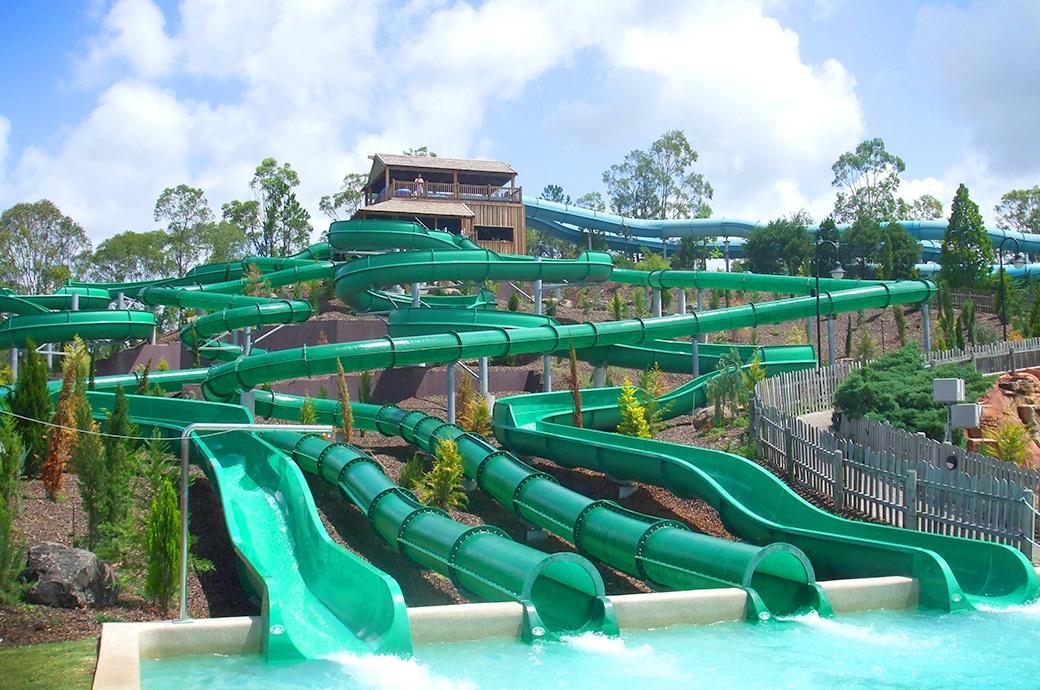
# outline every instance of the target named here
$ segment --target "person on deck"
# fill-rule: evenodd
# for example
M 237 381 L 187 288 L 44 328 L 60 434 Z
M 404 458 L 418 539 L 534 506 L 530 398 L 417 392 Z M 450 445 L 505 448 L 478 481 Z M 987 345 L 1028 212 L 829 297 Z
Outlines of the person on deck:
M 425 182 L 421 174 L 422 173 L 418 173 L 414 181 L 415 187 L 414 194 L 417 196 L 425 196 L 425 187 L 424 189 Z

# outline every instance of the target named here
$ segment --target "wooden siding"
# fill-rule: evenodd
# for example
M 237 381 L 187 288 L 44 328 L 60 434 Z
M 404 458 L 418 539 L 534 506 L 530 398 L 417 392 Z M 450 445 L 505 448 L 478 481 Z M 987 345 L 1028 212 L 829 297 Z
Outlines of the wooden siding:
M 518 204 L 488 203 L 468 202 L 467 206 L 475 213 L 471 226 L 513 227 L 513 249 L 507 253 L 526 254 L 525 229 L 525 215 L 523 206 Z M 480 242 L 481 246 L 491 249 L 490 243 Z

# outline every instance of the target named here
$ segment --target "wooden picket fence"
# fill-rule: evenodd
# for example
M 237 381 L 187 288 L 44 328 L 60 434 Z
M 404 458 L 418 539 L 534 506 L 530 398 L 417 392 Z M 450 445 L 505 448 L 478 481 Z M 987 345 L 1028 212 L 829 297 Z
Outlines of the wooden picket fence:
M 834 391 L 856 366 L 849 365 L 784 374 L 759 382 L 750 405 L 750 428 L 755 434 L 759 458 L 782 472 L 790 484 L 805 487 L 830 498 L 836 510 L 851 509 L 889 524 L 910 529 L 995 541 L 1012 545 L 1031 559 L 1037 544 L 1036 496 L 1040 487 L 1039 473 L 900 430 L 875 420 L 842 421 L 839 434 L 806 423 L 797 416 L 832 409 Z
M 950 363 L 965 363 L 972 362 L 979 373 L 992 374 L 1040 366 L 1040 337 L 1026 340 L 995 343 L 971 347 L 963 350 L 957 349 L 929 352 L 926 358 L 929 366 Z

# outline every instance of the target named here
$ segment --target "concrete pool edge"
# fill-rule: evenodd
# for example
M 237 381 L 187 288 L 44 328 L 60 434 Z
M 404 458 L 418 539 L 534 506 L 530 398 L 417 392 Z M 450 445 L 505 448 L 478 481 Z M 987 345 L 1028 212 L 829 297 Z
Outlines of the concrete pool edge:
M 200 654 L 242 655 L 259 653 L 262 624 L 260 617 L 231 617 L 180 622 L 164 621 L 141 623 L 105 623 L 103 627 L 93 689 L 140 688 L 140 660 Z M 716 589 L 610 596 L 621 629 L 644 629 L 685 624 L 709 624 L 745 620 L 746 593 L 738 589 Z M 516 603 L 469 604 L 408 608 L 414 645 L 469 641 L 499 637 L 519 638 L 522 624 L 522 607 Z M 866 610 L 911 608 L 917 605 L 918 583 L 910 577 L 886 577 L 843 580 L 820 583 L 830 598 L 835 613 L 849 613 Z

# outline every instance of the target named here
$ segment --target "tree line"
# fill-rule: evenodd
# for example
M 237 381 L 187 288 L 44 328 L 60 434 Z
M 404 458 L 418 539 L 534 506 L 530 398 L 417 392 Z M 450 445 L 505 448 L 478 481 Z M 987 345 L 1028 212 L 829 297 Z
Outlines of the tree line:
M 881 137 L 861 142 L 853 151 L 844 152 L 832 166 L 832 185 L 837 191 L 832 212 L 820 222 L 815 238 L 807 229 L 815 222 L 804 209 L 776 219 L 750 233 L 745 242 L 743 268 L 756 273 L 787 275 L 827 275 L 835 263 L 840 262 L 851 277 L 874 279 L 912 278 L 921 259 L 921 245 L 898 221 L 931 220 L 945 217 L 942 201 L 928 194 L 909 200 L 897 196 L 905 161 L 887 150 Z M 647 150 L 635 149 L 601 175 L 608 196 L 592 191 L 574 200 L 557 184 L 546 185 L 540 198 L 639 219 L 707 218 L 711 215 L 712 185 L 692 168 L 699 157 L 681 130 L 664 132 Z M 980 286 L 996 258 L 976 204 L 971 201 L 967 187 L 961 184 L 951 205 L 947 232 L 941 247 L 941 279 L 953 287 Z M 1005 193 L 995 208 L 997 228 L 1027 233 L 1040 233 L 1040 186 Z M 710 255 L 707 245 L 712 238 L 683 238 L 678 252 L 669 262 L 671 269 L 699 268 Z M 560 257 L 575 250 L 543 233 L 531 232 L 529 244 L 534 254 Z M 606 244 L 585 228 L 589 248 L 607 249 Z M 838 224 L 850 226 L 839 234 Z
M 281 256 L 295 253 L 309 246 L 312 230 L 310 215 L 298 201 L 294 189 L 301 181 L 289 163 L 280 164 L 273 158 L 265 158 L 255 170 L 250 186 L 254 198 L 223 203 L 220 218 L 215 215 L 203 190 L 186 184 L 164 189 L 155 203 L 153 218 L 165 227 L 143 232 L 128 230 L 103 240 L 95 249 L 80 224 L 47 199 L 16 204 L 0 215 L 0 284 L 26 294 L 47 294 L 70 279 L 100 282 L 129 282 L 183 275 L 194 266 L 205 263 L 238 260 L 246 255 Z

